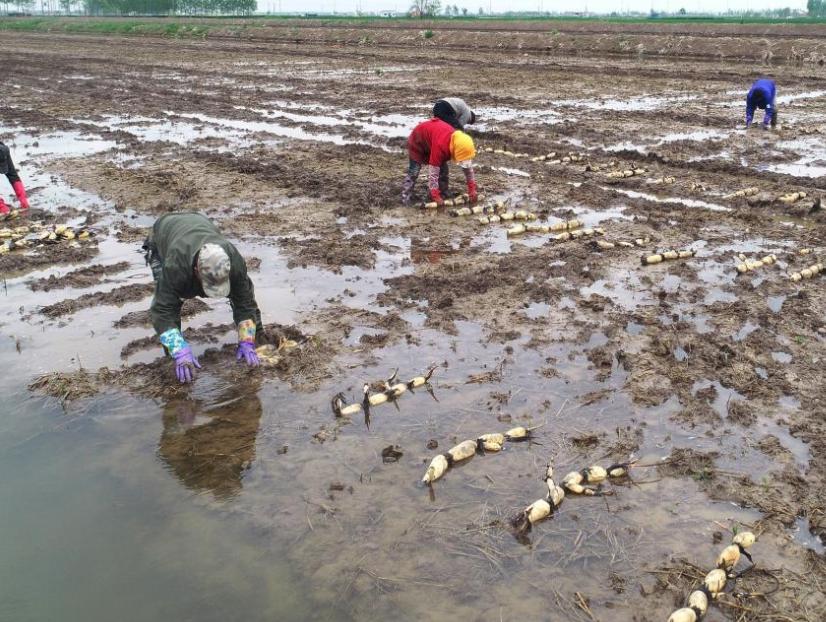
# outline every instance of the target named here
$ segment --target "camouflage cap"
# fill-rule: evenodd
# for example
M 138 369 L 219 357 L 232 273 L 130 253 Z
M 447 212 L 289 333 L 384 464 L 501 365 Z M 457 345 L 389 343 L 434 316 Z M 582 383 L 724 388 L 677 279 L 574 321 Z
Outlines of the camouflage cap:
M 230 258 L 222 247 L 214 243 L 207 243 L 200 249 L 197 262 L 197 266 L 202 286 L 206 296 L 212 298 L 220 298 L 227 297 L 230 292 L 230 277 L 231 265 Z

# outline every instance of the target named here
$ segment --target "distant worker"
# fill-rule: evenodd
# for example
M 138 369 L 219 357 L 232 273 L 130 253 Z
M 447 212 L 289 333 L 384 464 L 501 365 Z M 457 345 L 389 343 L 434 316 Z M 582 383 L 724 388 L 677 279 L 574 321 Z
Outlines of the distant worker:
M 433 116 L 443 120 L 457 129 L 463 130 L 466 125 L 474 124 L 477 119 L 476 115 L 462 99 L 454 97 L 449 97 L 440 100 L 435 103 L 433 110 Z
M 754 82 L 746 97 L 746 128 L 750 127 L 756 108 L 765 109 L 765 113 L 763 121 L 763 128 L 768 129 L 770 124 L 773 129 L 776 125 L 777 119 L 777 112 L 775 104 L 776 86 L 774 81 L 766 78 L 761 78 Z
M 181 309 L 183 300 L 196 297 L 229 298 L 238 332 L 237 360 L 244 360 L 249 366 L 256 367 L 260 363 L 255 349 L 256 331 L 262 331 L 260 312 L 255 299 L 253 285 L 247 274 L 245 261 L 233 245 L 223 236 L 209 219 L 195 212 L 168 213 L 157 220 L 143 247 L 155 281 L 155 292 L 150 311 L 152 323 L 166 352 L 174 359 L 176 376 L 181 383 L 191 382 L 200 366 L 181 332 Z
M 477 191 L 472 160 L 476 154 L 474 144 L 470 136 L 437 117 L 418 124 L 411 133 L 408 140 L 409 167 L 402 187 L 402 202 L 406 205 L 410 204 L 416 180 L 423 165 L 428 165 L 428 184 L 430 200 L 442 205 L 449 186 L 449 175 L 448 162 L 452 160 L 463 169 L 467 185 L 467 192 L 472 203 L 477 201 Z
M 28 209 L 29 205 L 25 189 L 15 167 L 8 147 L 4 143 L 0 142 L 0 174 L 5 175 L 9 181 L 16 195 L 22 209 Z M 10 208 L 0 196 L 0 215 L 10 213 Z

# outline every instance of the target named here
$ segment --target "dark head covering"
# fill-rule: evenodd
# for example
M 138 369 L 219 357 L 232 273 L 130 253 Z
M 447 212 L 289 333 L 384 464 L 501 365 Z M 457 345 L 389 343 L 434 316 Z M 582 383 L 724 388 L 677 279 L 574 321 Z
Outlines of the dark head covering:
M 449 124 L 453 127 L 461 130 L 463 128 L 456 116 L 454 109 L 449 103 L 444 100 L 438 100 L 434 106 L 433 111 L 433 116 L 442 120 Z

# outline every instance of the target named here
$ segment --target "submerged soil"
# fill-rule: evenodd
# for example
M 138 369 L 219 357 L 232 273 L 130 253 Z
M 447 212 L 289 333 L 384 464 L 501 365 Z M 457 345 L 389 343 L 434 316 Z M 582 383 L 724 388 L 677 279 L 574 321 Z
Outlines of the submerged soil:
M 100 238 L 134 255 L 154 218 L 172 209 L 202 210 L 246 252 L 272 345 L 292 338 L 300 345 L 257 372 L 235 362 L 230 310 L 221 302 L 186 301 L 182 315 L 188 340 L 202 348 L 200 377 L 194 386 L 179 387 L 148 326 L 151 285 L 119 281 L 122 262 L 90 264 L 97 247 L 50 248 L 50 257 L 10 254 L 0 258 L 3 273 L 48 268 L 69 260 L 76 269 L 30 279 L 34 291 L 73 286 L 91 290 L 58 302 L 21 298 L 17 304 L 63 319 L 91 306 L 109 309 L 89 327 L 117 343 L 115 353 L 96 370 L 57 365 L 31 387 L 68 403 L 103 393 L 159 400 L 164 426 L 157 457 L 186 489 L 212 493 L 220 511 L 285 544 L 289 561 L 323 602 L 344 602 L 347 614 L 357 619 L 466 617 L 540 619 L 551 608 L 570 620 L 664 620 L 712 565 L 727 530 L 751 528 L 761 535 L 753 551 L 761 567 L 712 615 L 729 620 L 823 620 L 826 602 L 808 587 L 826 582 L 823 560 L 792 533 L 805 518 L 809 538 L 826 538 L 826 386 L 823 382 L 826 295 L 820 277 L 793 282 L 788 275 L 826 257 L 826 217 L 821 207 L 826 138 L 821 129 L 826 81 L 818 67 L 826 29 L 814 25 L 771 40 L 763 27 L 569 24 L 557 30 L 517 23 L 457 27 L 426 40 L 415 28 L 274 22 L 241 36 L 228 25 L 205 40 L 4 33 L 0 49 L 16 58 L 0 110 L 8 130 L 39 137 L 80 135 L 90 148 L 39 156 L 23 166 L 59 177 L 68 187 L 96 198 L 94 210 L 113 232 Z M 459 94 L 476 109 L 477 179 L 487 198 L 531 211 L 545 224 L 573 218 L 604 229 L 603 241 L 639 243 L 602 249 L 590 238 L 556 240 L 549 234 L 506 235 L 506 227 L 399 205 L 406 134 L 438 97 Z M 542 474 L 549 459 L 559 472 L 625 460 L 642 458 L 630 481 L 605 485 L 613 494 L 597 499 L 567 498 L 559 512 L 519 543 L 507 528 L 512 515 L 543 494 Z M 539 425 L 532 440 L 454 468 L 429 493 L 415 486 L 431 457 L 465 438 L 518 425 Z M 349 418 L 335 417 L 329 400 L 340 391 L 346 403 L 360 402 L 363 383 L 377 384 L 395 369 L 405 381 L 436 364 L 432 388 Z M 780 130 L 742 129 L 743 97 L 758 69 L 778 79 Z M 692 249 L 692 258 L 644 266 L 640 258 L 666 249 Z M 507 155 L 504 150 L 532 156 L 582 154 L 582 161 L 552 163 Z M 775 254 L 777 263 L 738 275 L 737 264 Z M 280 404 L 270 413 L 255 396 L 277 390 Z M 249 387 L 239 403 L 224 399 L 220 387 Z M 451 189 L 462 190 L 463 176 L 452 166 Z M 806 194 L 790 205 L 778 199 L 792 191 Z M 605 173 L 635 169 L 640 173 L 619 179 Z M 741 58 L 756 62 L 754 72 L 743 72 Z M 391 447 L 394 461 L 382 461 L 381 448 Z M 764 597 L 774 579 L 784 588 Z
M 81 288 L 90 287 L 105 282 L 107 276 L 125 271 L 129 266 L 129 262 L 119 262 L 115 264 L 106 265 L 98 264 L 70 271 L 61 278 L 51 275 L 47 277 L 33 280 L 28 284 L 33 291 L 47 291 L 69 287 Z

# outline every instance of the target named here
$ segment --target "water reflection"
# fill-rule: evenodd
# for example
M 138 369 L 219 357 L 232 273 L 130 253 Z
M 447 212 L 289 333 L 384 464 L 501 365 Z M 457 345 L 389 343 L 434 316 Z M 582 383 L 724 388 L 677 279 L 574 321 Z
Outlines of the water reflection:
M 262 414 L 262 406 L 257 394 L 259 386 L 244 387 L 244 394 L 239 396 L 234 386 L 230 395 L 222 395 L 217 404 L 207 408 L 202 401 L 190 399 L 169 401 L 163 408 L 163 430 L 159 443 L 159 455 L 162 460 L 185 486 L 197 492 L 209 491 L 219 498 L 231 498 L 241 490 L 244 472 L 248 469 L 255 457 L 256 438 Z

